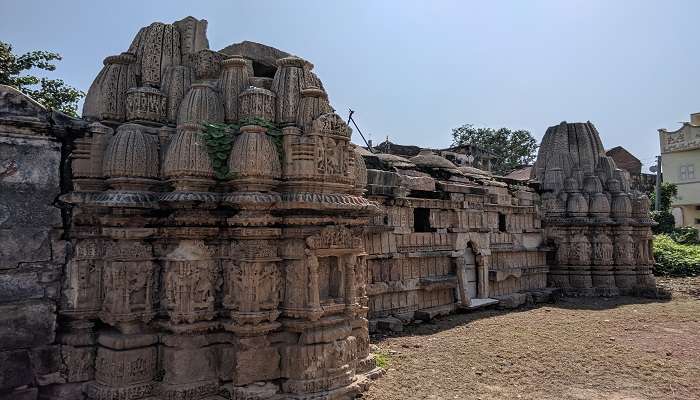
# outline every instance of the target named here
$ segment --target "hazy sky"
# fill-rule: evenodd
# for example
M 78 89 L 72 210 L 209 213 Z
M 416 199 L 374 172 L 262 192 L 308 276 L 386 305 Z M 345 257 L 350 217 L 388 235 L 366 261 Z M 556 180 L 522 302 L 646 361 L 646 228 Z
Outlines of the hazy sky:
M 388 136 L 394 142 L 432 147 L 449 146 L 452 128 L 466 122 L 481 126 L 529 129 L 539 141 L 547 127 L 563 121 L 591 121 L 598 127 L 606 148 L 623 145 L 649 166 L 658 150 L 658 128 L 676 129 L 692 112 L 700 111 L 700 22 L 700 1 L 436 1 L 211 1 L 64 1 L 0 0 L 3 17 L 0 26 L 0 40 L 9 41 L 19 53 L 39 48 L 59 52 L 65 57 L 54 75 L 85 91 L 100 69 L 103 57 L 125 51 L 139 28 L 154 21 L 171 22 L 189 15 L 209 20 L 208 37 L 212 49 L 218 50 L 232 43 L 249 40 L 268 44 L 313 61 L 338 113 L 345 118 L 350 106 L 361 129 L 377 142 Z

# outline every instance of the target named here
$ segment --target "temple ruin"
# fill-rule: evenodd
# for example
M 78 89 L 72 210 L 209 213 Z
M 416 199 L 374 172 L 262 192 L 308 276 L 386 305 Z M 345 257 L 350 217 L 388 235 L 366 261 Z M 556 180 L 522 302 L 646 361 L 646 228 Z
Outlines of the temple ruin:
M 217 51 L 209 50 L 206 21 L 189 17 L 171 24 L 155 23 L 141 29 L 124 53 L 107 57 L 85 100 L 82 118 L 76 120 L 48 110 L 12 88 L 0 86 L 0 372 L 0 398 L 27 399 L 156 400 L 350 399 L 382 373 L 369 351 L 369 330 L 400 329 L 404 322 L 487 306 L 511 307 L 549 300 L 552 295 L 654 295 L 648 198 L 631 190 L 628 176 L 606 156 L 598 133 L 592 123 L 562 123 L 547 130 L 529 183 L 513 181 L 467 165 L 458 165 L 429 149 L 409 158 L 372 152 L 351 143 L 351 129 L 332 107 L 310 61 L 248 41 Z

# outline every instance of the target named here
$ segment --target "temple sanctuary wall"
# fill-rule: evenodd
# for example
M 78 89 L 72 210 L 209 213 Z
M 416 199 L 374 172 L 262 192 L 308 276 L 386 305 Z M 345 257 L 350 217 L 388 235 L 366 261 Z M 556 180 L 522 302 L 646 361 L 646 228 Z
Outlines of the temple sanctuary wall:
M 457 167 L 446 159 L 427 151 L 408 159 L 389 154 L 362 152 L 368 168 L 367 197 L 385 207 L 383 213 L 373 219 L 364 236 L 367 264 L 370 327 L 382 329 L 382 325 L 396 326 L 394 318 L 405 322 L 415 319 L 428 319 L 462 308 L 470 309 L 502 302 L 504 306 L 517 306 L 528 300 L 544 300 L 548 298 L 546 253 L 549 249 L 544 244 L 544 232 L 541 226 L 538 196 L 531 187 L 502 182 L 487 172 L 468 167 Z

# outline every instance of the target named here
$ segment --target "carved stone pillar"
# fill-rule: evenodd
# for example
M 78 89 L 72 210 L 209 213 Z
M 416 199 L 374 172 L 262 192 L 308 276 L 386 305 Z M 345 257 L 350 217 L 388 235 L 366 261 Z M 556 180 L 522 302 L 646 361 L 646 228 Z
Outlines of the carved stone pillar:
M 154 303 L 157 286 L 155 277 L 156 267 L 153 261 L 152 248 L 140 241 L 120 240 L 109 243 L 107 247 L 103 272 L 103 285 L 104 297 L 100 314 L 100 319 L 126 333 L 138 331 L 140 323 L 150 321 L 155 314 Z
M 239 94 L 248 86 L 248 82 L 250 75 L 245 58 L 235 56 L 227 59 L 222 62 L 223 70 L 222 78 L 220 83 L 222 95 L 224 102 L 225 120 L 228 124 L 239 121 Z
M 571 287 L 579 294 L 588 294 L 587 291 L 592 288 L 591 267 L 591 246 L 590 241 L 587 235 L 588 231 L 583 229 L 572 232 L 569 244 L 569 279 Z
M 216 316 L 215 305 L 215 294 L 219 277 L 219 267 L 212 251 L 202 241 L 188 240 L 182 240 L 165 257 L 165 262 L 163 274 L 163 304 L 170 318 L 171 325 L 194 324 L 199 322 L 212 320 Z M 188 326 L 172 326 L 171 329 L 176 331 L 187 330 Z
M 242 336 L 262 335 L 275 329 L 281 325 L 276 320 L 280 314 L 278 308 L 280 300 L 280 282 L 281 278 L 277 264 L 280 260 L 277 255 L 277 249 L 274 244 L 262 239 L 240 240 L 233 247 L 231 252 L 223 259 L 224 277 L 224 297 L 223 304 L 229 313 L 232 323 L 225 328 Z
M 616 286 L 624 292 L 629 292 L 636 285 L 636 281 L 634 247 L 634 241 L 630 234 L 630 228 L 618 228 L 618 232 L 615 241 L 614 247 L 615 269 L 615 280 Z
M 272 90 L 277 94 L 276 115 L 275 121 L 281 125 L 295 124 L 301 95 L 301 91 L 303 83 L 303 71 L 306 61 L 296 57 L 287 57 L 277 60 L 278 67 L 272 85 Z
M 606 231 L 602 229 L 598 229 L 593 232 L 592 241 L 592 259 L 591 276 L 593 286 L 599 294 L 607 295 L 611 295 L 615 294 L 615 282 L 613 270 L 613 245 Z

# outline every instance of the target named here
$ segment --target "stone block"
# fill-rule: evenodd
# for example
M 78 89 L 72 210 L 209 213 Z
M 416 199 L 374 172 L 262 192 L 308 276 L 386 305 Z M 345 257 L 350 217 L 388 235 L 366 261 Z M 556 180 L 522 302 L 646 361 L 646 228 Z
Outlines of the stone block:
M 44 294 L 44 287 L 39 283 L 38 274 L 35 272 L 18 272 L 10 271 L 5 273 L 0 274 L 0 303 L 13 302 L 43 298 Z
M 376 319 L 377 326 L 378 330 L 386 330 L 394 332 L 403 332 L 403 324 L 401 320 L 397 318 L 389 316 L 384 318 Z
M 55 337 L 56 317 L 55 305 L 44 302 L 30 302 L 28 303 L 0 305 L 0 350 L 7 349 L 39 346 L 49 344 L 53 342 Z
M 38 390 L 35 386 L 34 388 L 27 388 L 19 389 L 6 393 L 0 393 L 0 400 L 37 400 Z
M 495 299 L 499 300 L 498 307 L 506 309 L 513 309 L 526 304 L 528 299 L 528 295 L 524 293 L 511 293 L 511 294 L 500 296 L 494 296 Z
M 35 377 L 38 385 L 42 386 L 57 383 L 62 383 L 66 381 L 60 375 L 61 362 L 60 347 L 56 345 L 33 348 L 30 352 L 30 358 L 32 363 L 33 371 Z
M 256 400 L 269 399 L 275 397 L 279 390 L 279 387 L 275 384 L 271 382 L 257 382 L 252 384 L 244 386 L 233 386 L 231 389 L 232 398 L 238 400 Z
M 0 383 L 0 391 L 9 389 L 25 385 L 29 385 L 33 383 L 34 379 L 31 366 L 31 359 L 28 351 L 24 350 L 14 350 L 10 351 L 0 352 Z
M 82 347 L 76 347 L 65 345 L 61 347 L 61 354 L 63 361 L 62 375 L 67 382 L 81 382 L 94 379 L 94 373 L 96 349 L 92 346 Z
M 257 381 L 271 380 L 280 378 L 280 356 L 276 348 L 268 347 L 266 348 L 242 350 L 237 353 L 235 366 L 233 372 L 233 383 L 238 386 L 243 385 L 247 385 Z
M 51 254 L 49 232 L 46 228 L 14 228 L 12 229 L 0 229 L 0 270 L 17 268 L 20 263 L 27 262 L 47 261 L 51 258 Z
M 217 347 L 211 346 L 196 348 L 176 348 L 165 346 L 161 346 L 162 367 L 165 373 L 163 380 L 169 384 L 184 384 L 192 382 L 212 380 L 217 378 L 217 360 L 214 352 Z
M 14 228 L 45 227 L 50 228 L 60 226 L 61 222 L 61 216 L 60 209 L 54 206 L 53 203 L 59 194 L 59 187 L 51 188 L 44 188 L 29 184 L 0 184 L 0 204 L 4 211 L 0 217 L 0 228 Z
M 51 385 L 40 388 L 39 399 L 42 400 L 83 400 L 85 397 L 83 391 L 83 383 L 67 383 L 65 384 Z

